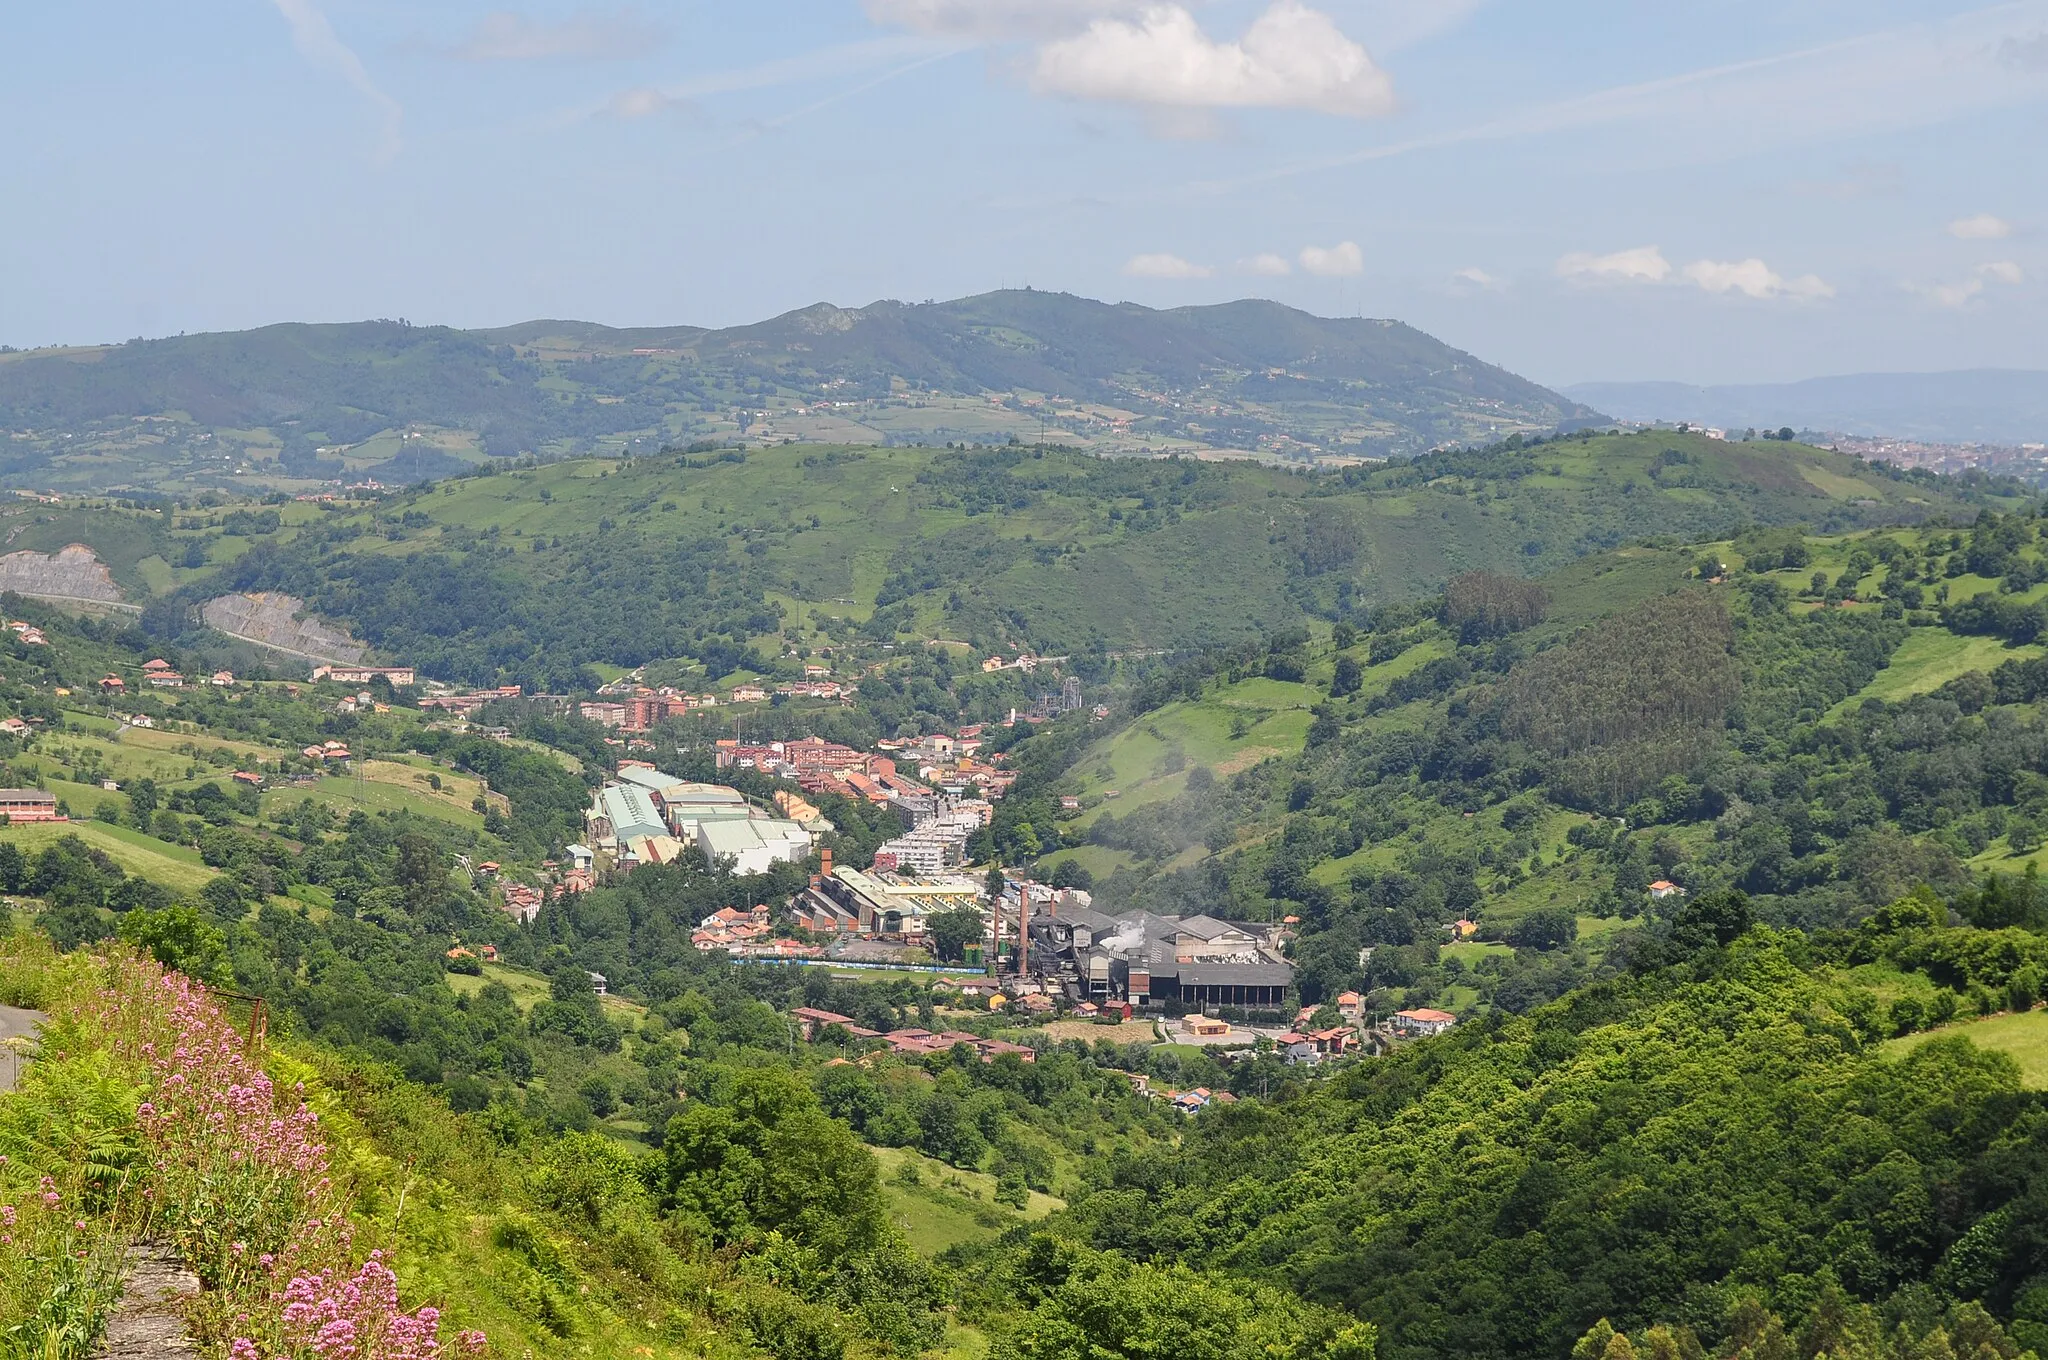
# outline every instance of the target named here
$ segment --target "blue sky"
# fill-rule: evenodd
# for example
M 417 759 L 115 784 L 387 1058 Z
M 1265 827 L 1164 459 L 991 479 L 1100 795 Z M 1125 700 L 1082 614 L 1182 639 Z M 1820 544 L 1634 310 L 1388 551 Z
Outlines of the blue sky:
M 11 5 L 0 18 L 0 342 L 21 346 L 379 315 L 478 326 L 552 315 L 621 324 L 737 324 L 816 302 L 943 298 L 1021 284 L 1166 307 L 1259 294 L 1322 313 L 1396 316 L 1546 383 L 1642 378 L 1758 382 L 1869 369 L 2048 366 L 2048 0 L 1985 6 L 1882 0 L 1182 0 L 641 0 L 641 4 L 360 0 L 103 1 L 92 5 Z

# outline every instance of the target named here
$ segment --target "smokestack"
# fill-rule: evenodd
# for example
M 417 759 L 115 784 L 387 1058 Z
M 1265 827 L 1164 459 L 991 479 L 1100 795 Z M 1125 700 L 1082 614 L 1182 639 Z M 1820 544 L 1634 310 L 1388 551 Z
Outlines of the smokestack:
M 1020 884 L 1020 909 L 1018 963 L 1018 974 L 1020 978 L 1028 978 L 1030 902 L 1030 884 Z
M 822 876 L 830 876 L 833 871 L 833 853 L 830 847 L 823 847 L 820 852 L 820 872 Z

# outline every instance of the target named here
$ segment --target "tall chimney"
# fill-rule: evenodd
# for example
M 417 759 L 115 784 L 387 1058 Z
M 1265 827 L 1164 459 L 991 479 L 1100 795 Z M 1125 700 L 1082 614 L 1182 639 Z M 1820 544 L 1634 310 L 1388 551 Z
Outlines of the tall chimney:
M 830 876 L 833 871 L 833 853 L 830 847 L 823 847 L 820 852 L 820 872 L 822 876 Z
M 1030 891 L 1030 883 L 1020 884 L 1020 906 L 1018 964 L 1018 974 L 1020 978 L 1028 978 L 1029 936 L 1029 923 L 1031 914 Z

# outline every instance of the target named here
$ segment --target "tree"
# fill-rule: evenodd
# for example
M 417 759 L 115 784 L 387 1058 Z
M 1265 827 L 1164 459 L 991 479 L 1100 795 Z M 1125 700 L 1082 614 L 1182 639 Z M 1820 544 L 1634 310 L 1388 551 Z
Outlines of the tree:
M 150 830 L 154 815 L 159 805 L 159 795 L 157 787 L 152 779 L 145 777 L 135 781 L 128 788 L 130 813 L 137 828 L 146 832 Z
M 14 893 L 22 891 L 27 871 L 26 860 L 18 845 L 10 841 L 0 843 L 0 891 Z
M 417 903 L 430 901 L 439 894 L 445 884 L 446 872 L 439 852 L 432 842 L 417 833 L 407 832 L 397 839 L 396 883 L 405 890 L 408 900 Z
M 117 932 L 119 939 L 149 952 L 160 964 L 210 986 L 225 986 L 234 980 L 224 933 L 206 921 L 193 906 L 176 903 L 161 910 L 133 910 L 122 917 Z
M 876 1246 L 888 1233 L 874 1158 L 848 1127 L 826 1116 L 811 1089 L 793 1073 L 771 1069 L 711 1072 L 725 1092 L 718 1102 L 694 1101 L 668 1124 L 655 1177 L 668 1206 L 708 1226 L 716 1240 L 727 1243 L 750 1241 L 776 1230 L 829 1257 Z
M 1729 890 L 1705 895 L 1690 901 L 1679 911 L 1672 930 L 1672 942 L 1688 952 L 1712 945 L 1726 946 L 1747 932 L 1755 920 L 1748 897 L 1740 891 Z
M 926 924 L 936 953 L 941 960 L 955 962 L 963 960 L 967 946 L 981 943 L 985 938 L 985 923 L 982 914 L 969 906 L 935 914 L 927 918 Z
M 1358 692 L 1362 685 L 1362 668 L 1356 658 L 1348 655 L 1340 655 L 1336 660 L 1330 693 L 1333 698 L 1347 696 Z
M 1508 942 L 1517 947 L 1542 951 L 1568 946 L 1577 939 L 1578 929 L 1577 916 L 1568 908 L 1539 908 L 1525 913 L 1513 922 L 1508 931 Z

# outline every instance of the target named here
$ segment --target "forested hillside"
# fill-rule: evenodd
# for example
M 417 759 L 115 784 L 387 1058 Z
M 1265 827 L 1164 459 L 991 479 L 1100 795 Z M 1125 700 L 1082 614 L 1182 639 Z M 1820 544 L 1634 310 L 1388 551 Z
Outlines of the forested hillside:
M 790 440 L 932 445 L 1055 436 L 1105 453 L 1219 449 L 1304 461 L 1325 455 L 1416 455 L 1438 445 L 1576 427 L 1597 413 L 1393 321 L 1320 318 L 1257 300 L 1164 312 L 1023 290 L 922 306 L 883 301 L 855 311 L 820 305 L 752 326 L 621 331 L 582 323 L 542 321 L 476 333 L 383 320 L 132 341 L 125 345 L 0 355 L 0 484 L 102 491 L 297 488 L 346 475 L 409 483 L 503 456 L 632 452 L 703 440 L 760 446 Z
M 687 658 L 718 676 L 771 660 L 787 648 L 902 646 L 930 638 L 965 642 L 980 654 L 1026 649 L 1075 657 L 1089 676 L 1107 674 L 1109 655 L 1229 646 L 1296 621 L 1364 619 L 1379 607 L 1424 597 L 1464 570 L 1533 574 L 1648 536 L 1702 540 L 1752 524 L 1807 524 L 1825 532 L 1973 514 L 1974 504 L 2012 505 L 2011 487 L 1904 476 L 1799 444 L 1725 444 L 1694 435 L 1577 436 L 1340 472 L 1292 473 L 1239 461 L 1111 460 L 1035 446 L 975 451 L 800 447 L 527 466 L 374 500 L 237 514 L 230 504 L 181 511 L 16 512 L 18 546 L 102 545 L 120 580 L 145 577 L 180 607 L 161 626 L 187 627 L 200 601 L 233 591 L 280 591 L 439 679 L 571 689 L 583 666 Z

